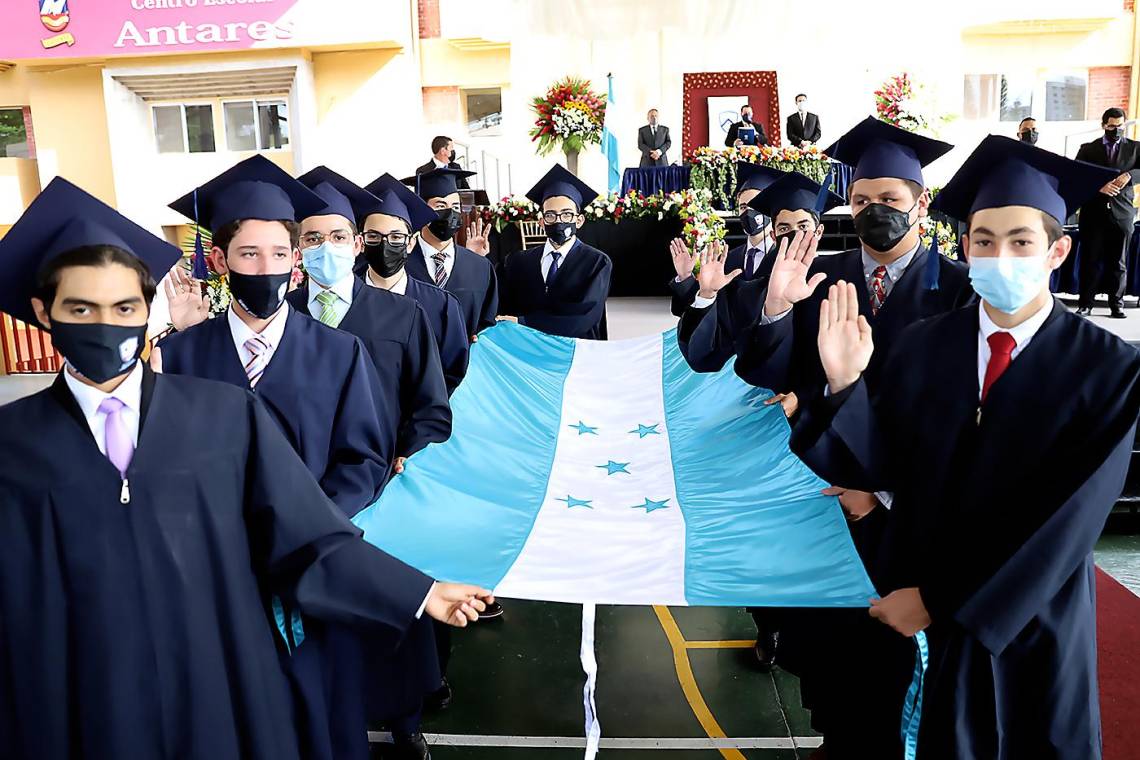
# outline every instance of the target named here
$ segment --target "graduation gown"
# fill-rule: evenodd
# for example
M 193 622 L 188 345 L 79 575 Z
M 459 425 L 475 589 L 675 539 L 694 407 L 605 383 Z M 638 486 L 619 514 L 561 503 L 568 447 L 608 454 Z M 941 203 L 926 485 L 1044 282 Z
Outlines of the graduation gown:
M 452 272 L 442 288 L 457 298 L 460 304 L 464 322 L 472 336 L 495 324 L 499 309 L 498 281 L 494 267 L 488 259 L 456 243 L 454 247 L 454 258 Z M 408 274 L 419 281 L 431 284 L 435 282 L 434 273 L 429 271 L 418 245 L 416 250 L 410 255 L 406 267 Z
M 326 498 L 269 413 L 248 393 L 226 384 L 144 371 L 138 447 L 127 472 L 130 503 L 121 504 L 122 476 L 98 448 L 80 408 L 61 377 L 50 388 L 0 408 L 0 606 L 0 756 L 18 758 L 185 758 L 189 760 L 291 760 L 301 757 L 288 688 L 275 649 L 275 633 L 263 603 L 268 595 L 278 595 L 313 618 L 355 625 L 392 638 L 402 637 L 432 581 L 367 544 L 341 511 Z
M 913 326 L 897 338 L 873 392 L 865 380 L 809 406 L 795 426 L 791 446 L 821 477 L 870 491 L 886 489 L 895 493 L 880 563 L 880 592 L 917 586 L 933 621 L 927 633 L 931 649 L 920 727 L 919 759 L 1100 758 L 1100 735 L 1096 661 L 1093 547 L 1125 481 L 1140 403 L 1140 353 L 1104 330 L 1073 315 L 1056 301 L 1045 323 L 991 389 L 985 403 L 979 406 L 978 361 L 979 307 L 967 307 Z
M 253 392 L 276 418 L 288 440 L 325 492 L 349 518 L 376 500 L 385 485 L 397 450 L 394 434 L 398 420 L 375 398 L 379 382 L 362 344 L 351 336 L 328 327 L 287 305 L 290 310 L 280 343 Z M 163 371 L 225 382 L 249 390 L 249 383 L 225 316 L 200 323 L 183 332 L 173 333 L 160 343 Z
M 448 395 L 452 393 L 465 376 L 469 359 L 470 335 L 462 314 L 459 302 L 454 296 L 442 289 L 408 276 L 405 295 L 420 304 L 424 311 L 436 341 Z
M 502 312 L 519 318 L 519 323 L 550 334 L 576 338 L 605 339 L 607 334 L 605 319 L 605 303 L 609 293 L 612 263 L 605 253 L 576 239 L 568 255 L 564 257 L 551 286 L 547 289 L 542 273 L 541 263 L 544 247 L 538 246 L 513 254 L 506 262 L 502 298 Z
M 384 419 L 398 419 L 395 448 L 396 456 L 411 456 L 430 443 L 446 441 L 450 436 L 452 418 L 436 343 L 423 308 L 414 300 L 372 287 L 358 279 L 354 282 L 352 304 L 337 328 L 359 338 L 371 359 L 380 383 L 379 401 L 385 409 Z M 286 301 L 295 308 L 306 309 L 307 296 L 301 288 L 286 295 Z
M 745 271 L 745 255 L 747 248 L 746 244 L 730 249 L 727 253 L 724 269 L 726 273 L 739 269 L 743 272 L 732 282 L 745 282 L 761 279 L 766 281 L 772 270 L 775 260 L 775 247 L 767 251 L 759 261 L 750 278 Z M 677 317 L 682 317 L 690 307 L 699 290 L 699 285 L 695 276 L 691 276 L 678 283 L 676 278 L 670 280 L 668 286 L 671 292 L 671 313 Z

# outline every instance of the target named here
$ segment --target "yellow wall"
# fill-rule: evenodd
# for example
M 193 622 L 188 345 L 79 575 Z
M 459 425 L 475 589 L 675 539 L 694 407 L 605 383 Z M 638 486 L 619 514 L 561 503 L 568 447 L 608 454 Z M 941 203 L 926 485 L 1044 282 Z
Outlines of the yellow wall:
M 456 86 L 470 88 L 502 85 L 510 82 L 510 46 L 479 50 L 464 51 L 444 39 L 426 39 L 421 41 L 422 87 Z
M 1016 25 L 1009 27 L 1005 34 L 978 34 L 968 27 L 962 32 L 963 58 L 968 73 L 1005 73 L 1028 69 L 1055 69 L 1134 65 L 1133 42 L 1135 19 L 1130 14 L 1091 26 L 1088 31 L 1074 31 L 1019 33 Z M 1056 28 L 1065 28 L 1061 23 Z
M 15 158 L 0 158 L 0 223 L 11 224 L 15 222 L 39 192 L 40 186 L 37 161 L 33 159 Z
M 322 120 L 339 104 L 352 100 L 359 90 L 365 88 L 376 75 L 402 51 L 395 49 L 380 49 L 359 51 L 326 53 L 314 53 L 312 57 L 314 84 L 317 100 L 317 119 Z
M 0 107 L 26 106 L 29 102 L 29 93 L 30 87 L 27 69 L 20 66 L 16 66 L 11 69 L 0 73 Z

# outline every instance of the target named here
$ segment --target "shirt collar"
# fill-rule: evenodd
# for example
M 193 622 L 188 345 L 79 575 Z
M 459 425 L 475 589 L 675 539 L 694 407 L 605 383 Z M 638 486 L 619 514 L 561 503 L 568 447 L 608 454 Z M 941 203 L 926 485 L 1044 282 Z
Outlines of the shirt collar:
M 419 239 L 419 245 L 425 257 L 430 258 L 436 254 L 437 250 L 421 236 Z M 438 251 L 445 254 L 449 257 L 455 257 L 455 241 L 452 239 L 447 241 L 444 247 Z
M 576 235 L 568 244 L 564 244 L 563 248 L 557 251 L 559 252 L 564 260 L 571 250 L 576 247 L 577 241 Z M 554 245 L 548 238 L 544 244 L 543 257 L 550 256 L 557 250 Z
M 109 393 L 104 392 L 77 379 L 65 368 L 63 372 L 65 382 L 79 405 L 86 419 L 93 419 L 98 411 L 99 407 L 106 398 L 113 396 L 134 412 L 141 415 L 141 388 L 143 373 L 142 359 L 139 359 L 131 371 L 118 387 Z
M 918 243 L 908 252 L 891 263 L 886 265 L 887 273 L 891 282 L 897 282 L 910 264 L 917 253 L 920 243 Z M 869 279 L 880 264 L 868 253 L 866 249 L 862 248 L 861 253 L 864 275 L 865 279 Z
M 355 277 L 350 275 L 328 289 L 340 298 L 345 303 L 351 305 L 352 301 L 352 294 Z M 310 277 L 308 285 L 308 303 L 310 306 L 317 300 L 317 296 L 325 290 Z
M 408 277 L 407 277 L 406 268 L 401 270 L 400 274 L 400 278 L 389 290 L 394 293 L 401 295 L 406 295 Z M 372 279 L 374 275 L 370 267 L 366 272 L 365 279 L 367 284 L 373 288 L 383 289 L 381 285 L 376 282 Z
M 284 334 L 285 326 L 290 306 L 284 303 L 259 335 L 266 340 L 274 350 L 279 346 Z M 227 318 L 230 330 L 237 344 L 243 346 L 250 339 L 257 335 L 236 313 L 231 306 L 227 313 Z
M 1050 314 L 1054 304 L 1050 298 L 1049 301 L 1030 317 L 1015 327 L 1008 329 L 1003 328 L 995 324 L 981 303 L 978 304 L 979 318 L 979 327 L 983 339 L 988 341 L 989 336 L 1000 331 L 1008 332 L 1014 339 L 1016 348 L 1022 348 L 1032 339 L 1042 326 Z
M 442 162 L 433 156 L 432 161 L 436 168 L 447 168 L 450 164 L 447 162 Z

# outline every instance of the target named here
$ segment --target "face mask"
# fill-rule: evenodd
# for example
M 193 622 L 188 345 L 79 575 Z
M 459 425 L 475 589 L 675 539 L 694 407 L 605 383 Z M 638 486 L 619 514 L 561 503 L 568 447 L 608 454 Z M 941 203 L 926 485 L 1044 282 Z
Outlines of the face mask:
M 371 245 L 364 243 L 364 256 L 370 267 L 382 277 L 386 278 L 393 277 L 404 267 L 408 254 L 407 246 L 394 246 L 385 241 L 379 244 Z
M 876 252 L 883 253 L 891 250 L 901 242 L 913 225 L 909 218 L 910 211 L 916 206 L 918 202 L 907 211 L 902 211 L 880 203 L 872 203 L 852 219 L 858 236 L 863 243 Z
M 545 230 L 546 236 L 554 245 L 562 245 L 569 241 L 576 234 L 577 226 L 574 222 L 559 222 L 551 224 L 545 224 Z
M 788 249 L 790 249 L 798 230 L 792 230 L 788 232 L 776 235 L 775 238 L 774 249 L 778 252 L 782 241 L 786 240 Z M 815 230 L 805 232 L 805 235 L 811 236 L 815 236 Z
M 452 239 L 458 231 L 461 225 L 461 219 L 460 214 L 451 208 L 437 210 L 437 219 L 431 222 L 428 226 L 428 230 L 438 239 L 442 241 L 447 241 Z
M 746 114 L 742 114 L 742 121 L 745 123 L 751 123 L 752 119 L 752 115 L 749 113 L 744 113 Z
M 1119 129 L 1115 128 L 1106 128 L 1104 132 L 1105 136 L 1110 142 L 1116 142 L 1119 138 Z
M 763 215 L 758 211 L 748 208 L 740 214 L 740 220 L 747 235 L 752 236 L 756 235 L 765 227 L 765 220 Z
M 797 106 L 798 111 L 801 113 L 806 113 L 808 106 L 806 101 L 801 101 Z
M 1020 133 L 1020 140 L 1031 145 L 1036 145 L 1038 138 L 1038 132 L 1034 130 L 1024 132 Z
M 354 261 L 353 249 L 352 245 L 335 245 L 327 240 L 318 246 L 302 250 L 302 258 L 305 269 L 309 276 L 322 285 L 332 286 L 351 275 Z
M 449 154 L 448 161 L 452 163 L 455 162 L 456 158 L 456 152 L 453 148 L 453 150 L 451 150 Z
M 133 368 L 145 344 L 147 325 L 125 326 L 97 323 L 70 323 L 53 321 L 50 332 L 53 344 L 75 370 L 92 382 L 100 384 L 119 376 Z
M 1014 314 L 1039 295 L 1045 286 L 1049 274 L 1045 267 L 1045 258 L 1041 256 L 1028 257 L 972 257 L 969 263 L 969 275 L 972 286 L 981 298 L 998 310 L 1007 314 Z
M 234 299 L 246 312 L 260 319 L 267 319 L 275 314 L 283 304 L 293 272 L 281 274 L 266 274 L 250 275 L 236 272 L 231 269 L 228 275 L 230 290 Z

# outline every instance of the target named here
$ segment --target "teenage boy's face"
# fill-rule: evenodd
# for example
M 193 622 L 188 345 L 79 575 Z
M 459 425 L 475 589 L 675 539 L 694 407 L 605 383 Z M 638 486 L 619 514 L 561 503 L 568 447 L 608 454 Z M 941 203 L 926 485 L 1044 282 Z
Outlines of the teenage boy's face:
M 118 264 L 110 264 L 103 266 L 78 266 L 61 269 L 55 299 L 49 310 L 42 300 L 33 297 L 32 304 L 39 321 L 44 327 L 50 327 L 51 322 L 106 324 L 122 326 L 140 326 L 147 323 L 149 306 L 145 301 L 137 272 Z
M 912 188 L 905 180 L 894 178 L 863 178 L 854 182 L 851 187 L 851 213 L 853 217 L 857 215 L 870 204 L 878 203 L 904 211 L 911 210 L 910 219 L 912 224 L 927 214 L 928 198 L 924 191 L 917 200 L 914 196 Z
M 293 249 L 288 229 L 281 222 L 250 219 L 244 221 L 230 243 L 226 252 L 215 246 L 212 252 L 216 269 L 223 274 L 231 269 L 239 274 L 256 275 L 289 273 L 297 263 L 300 256 L 299 251 Z
M 338 247 L 351 247 L 354 254 L 359 254 L 362 249 L 362 238 L 352 232 L 352 225 L 349 220 L 342 216 L 334 214 L 308 217 L 301 224 L 300 236 L 302 249 L 314 248 L 326 242 Z
M 1067 256 L 1073 242 L 1066 234 L 1050 246 L 1041 210 L 1022 206 L 1011 206 L 980 210 L 974 213 L 969 232 L 965 239 L 965 248 L 969 258 L 1006 257 L 1016 258 L 1045 257 L 1045 268 L 1050 271 L 1057 269 Z
M 462 211 L 460 195 L 456 192 L 446 196 L 429 198 L 426 202 L 433 210 L 438 211 L 450 208 L 458 213 Z
M 378 233 L 385 236 L 391 233 L 402 233 L 408 236 L 407 248 L 410 252 L 414 244 L 415 238 L 410 234 L 408 224 L 401 218 L 385 214 L 376 213 L 368 216 L 365 220 L 362 233 L 366 236 L 370 233 Z
M 822 224 L 817 224 L 810 212 L 804 209 L 783 210 L 778 213 L 774 221 L 773 230 L 773 237 L 799 231 L 816 235 L 817 237 L 822 234 Z
M 744 213 L 752 199 L 756 197 L 760 191 L 753 188 L 749 188 L 741 191 L 737 194 L 737 213 L 740 214 Z

